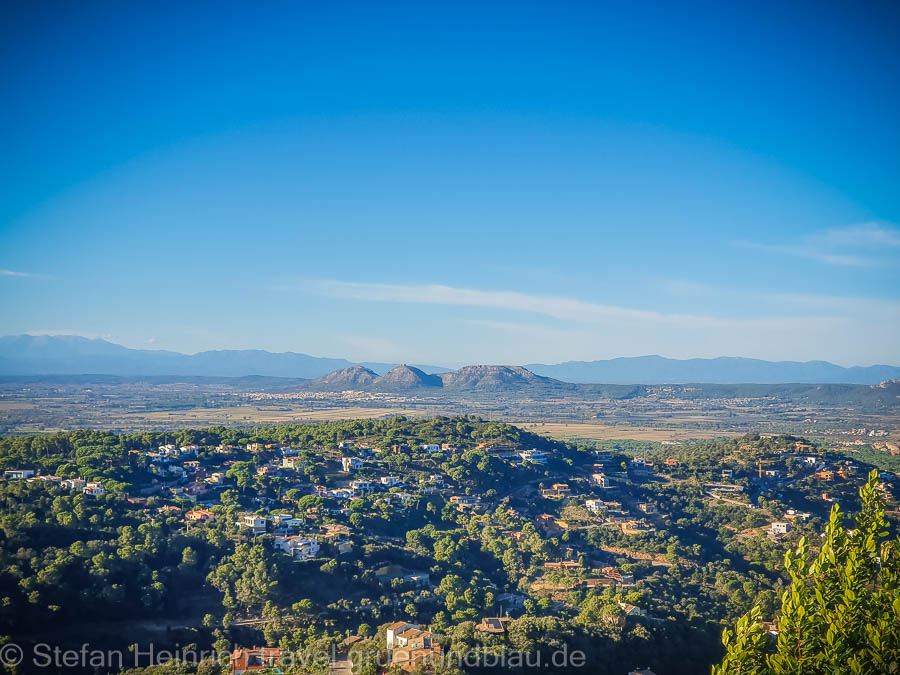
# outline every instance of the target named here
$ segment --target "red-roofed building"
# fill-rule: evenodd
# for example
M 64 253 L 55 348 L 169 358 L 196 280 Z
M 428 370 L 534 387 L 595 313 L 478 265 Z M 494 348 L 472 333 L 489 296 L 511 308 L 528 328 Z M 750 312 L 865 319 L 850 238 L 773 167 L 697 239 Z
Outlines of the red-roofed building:
M 275 673 L 281 673 L 277 666 L 283 652 L 281 648 L 261 647 L 255 647 L 251 649 L 235 649 L 231 656 L 231 675 L 241 675 L 245 673 L 264 673 L 268 671 Z

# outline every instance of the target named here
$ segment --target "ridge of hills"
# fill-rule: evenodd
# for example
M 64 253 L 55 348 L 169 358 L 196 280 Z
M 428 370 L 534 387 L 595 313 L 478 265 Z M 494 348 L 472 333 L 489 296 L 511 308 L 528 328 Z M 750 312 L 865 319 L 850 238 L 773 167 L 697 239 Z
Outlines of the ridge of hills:
M 313 380 L 315 388 L 377 386 L 389 390 L 412 386 L 424 388 L 468 389 L 561 387 L 569 384 L 590 385 L 639 385 L 704 383 L 722 385 L 743 383 L 764 385 L 819 384 L 872 385 L 900 378 L 900 366 L 881 365 L 844 367 L 823 361 L 773 361 L 735 357 L 692 359 L 672 359 L 659 356 L 627 357 L 594 361 L 571 361 L 549 365 L 540 363 L 521 366 L 466 366 L 454 371 L 446 367 L 368 362 L 355 363 L 346 359 L 317 357 L 295 352 L 274 353 L 263 350 L 217 350 L 188 354 L 163 350 L 133 349 L 104 340 L 72 335 L 24 335 L 0 336 L 0 377 L 97 375 L 152 378 L 163 377 L 271 377 Z

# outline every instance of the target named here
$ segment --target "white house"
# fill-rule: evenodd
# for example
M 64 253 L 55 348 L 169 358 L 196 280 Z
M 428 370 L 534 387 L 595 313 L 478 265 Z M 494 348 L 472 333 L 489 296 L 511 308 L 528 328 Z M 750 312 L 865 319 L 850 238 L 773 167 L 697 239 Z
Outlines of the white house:
M 380 478 L 380 483 L 384 486 L 390 487 L 394 487 L 401 484 L 400 478 L 396 476 L 385 476 Z
M 270 517 L 272 522 L 276 529 L 284 530 L 291 528 L 299 527 L 305 522 L 301 519 L 288 514 L 275 514 Z
M 274 544 L 277 549 L 289 555 L 296 561 L 308 560 L 316 557 L 320 548 L 319 543 L 314 539 L 297 536 L 289 536 L 285 537 L 277 536 L 274 539 Z
M 420 447 L 423 451 L 429 454 L 436 454 L 442 452 L 441 446 L 436 444 L 424 444 Z
M 357 457 L 351 456 L 345 456 L 341 458 L 342 466 L 344 472 L 349 472 L 354 471 L 360 468 L 363 463 L 361 459 Z
M 93 481 L 91 482 L 87 482 L 83 489 L 83 493 L 89 495 L 100 496 L 105 494 L 105 490 L 100 482 Z
M 15 469 L 4 471 L 4 478 L 7 480 L 18 480 L 27 479 L 33 477 L 35 472 L 31 469 Z
M 399 647 L 405 647 L 418 638 L 425 638 L 428 643 L 426 646 L 430 646 L 430 640 L 431 636 L 430 632 L 421 630 L 419 625 L 399 621 L 388 625 L 386 632 L 386 645 L 389 651 Z
M 356 493 L 361 493 L 370 491 L 375 488 L 371 480 L 355 480 L 350 482 L 350 488 Z
M 264 534 L 266 530 L 266 520 L 264 517 L 251 513 L 241 513 L 238 518 L 237 525 L 240 527 L 250 529 L 254 535 Z
M 590 512 L 595 513 L 599 513 L 603 512 L 607 510 L 607 505 L 601 500 L 596 500 L 590 499 L 585 501 L 585 506 Z
M 791 528 L 789 523 L 785 522 L 773 522 L 770 526 L 770 532 L 775 535 L 783 535 L 788 533 Z
M 518 453 L 523 461 L 541 465 L 545 465 L 547 462 L 547 457 L 542 451 L 535 449 L 524 451 Z

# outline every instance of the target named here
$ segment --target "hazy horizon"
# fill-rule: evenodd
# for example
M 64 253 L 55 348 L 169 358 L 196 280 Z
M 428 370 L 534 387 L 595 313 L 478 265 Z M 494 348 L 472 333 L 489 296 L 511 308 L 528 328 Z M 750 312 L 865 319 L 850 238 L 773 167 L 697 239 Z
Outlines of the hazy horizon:
M 88 336 L 75 333 L 27 332 L 19 334 L 0 335 L 0 339 L 25 336 L 32 337 L 72 337 L 95 341 L 100 341 L 129 349 L 153 352 L 165 352 L 187 356 L 194 356 L 203 353 L 237 351 L 260 351 L 275 355 L 284 354 L 297 354 L 322 359 L 345 360 L 354 364 L 376 363 L 385 364 L 395 363 L 452 369 L 476 365 L 526 366 L 531 365 L 558 365 L 583 362 L 587 363 L 634 359 L 659 358 L 671 361 L 711 360 L 726 359 L 743 359 L 763 361 L 769 363 L 828 363 L 844 368 L 865 368 L 879 366 L 900 367 L 900 363 L 836 363 L 831 361 L 810 359 L 777 361 L 765 359 L 755 359 L 738 354 L 719 354 L 714 356 L 676 357 L 655 353 L 624 355 L 592 359 L 572 359 L 564 361 L 554 361 L 535 359 L 525 362 L 492 362 L 481 360 L 460 362 L 436 361 L 425 363 L 402 359 L 398 360 L 375 358 L 366 359 L 354 358 L 352 354 L 335 353 L 327 354 L 312 353 L 301 349 L 288 349 L 281 351 L 274 351 L 256 347 L 236 349 L 214 347 L 193 352 L 186 352 L 149 345 L 128 346 L 114 341 L 105 336 Z

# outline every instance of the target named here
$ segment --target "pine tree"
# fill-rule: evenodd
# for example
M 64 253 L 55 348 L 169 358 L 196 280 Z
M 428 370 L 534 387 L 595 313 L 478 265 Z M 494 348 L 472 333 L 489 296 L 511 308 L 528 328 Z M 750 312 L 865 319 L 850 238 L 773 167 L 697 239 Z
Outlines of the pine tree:
M 722 662 L 713 668 L 713 675 L 812 675 L 846 673 L 862 675 L 900 673 L 900 539 L 887 540 L 888 529 L 884 514 L 884 502 L 879 492 L 877 471 L 873 471 L 860 491 L 862 509 L 856 518 L 856 528 L 850 533 L 843 528 L 843 515 L 837 505 L 833 506 L 818 556 L 812 559 L 806 538 L 802 539 L 796 550 L 785 554 L 785 564 L 792 583 L 783 595 L 777 642 L 773 645 L 761 623 L 761 611 L 758 606 L 739 620 L 734 630 L 726 629 L 722 637 L 727 653 Z

